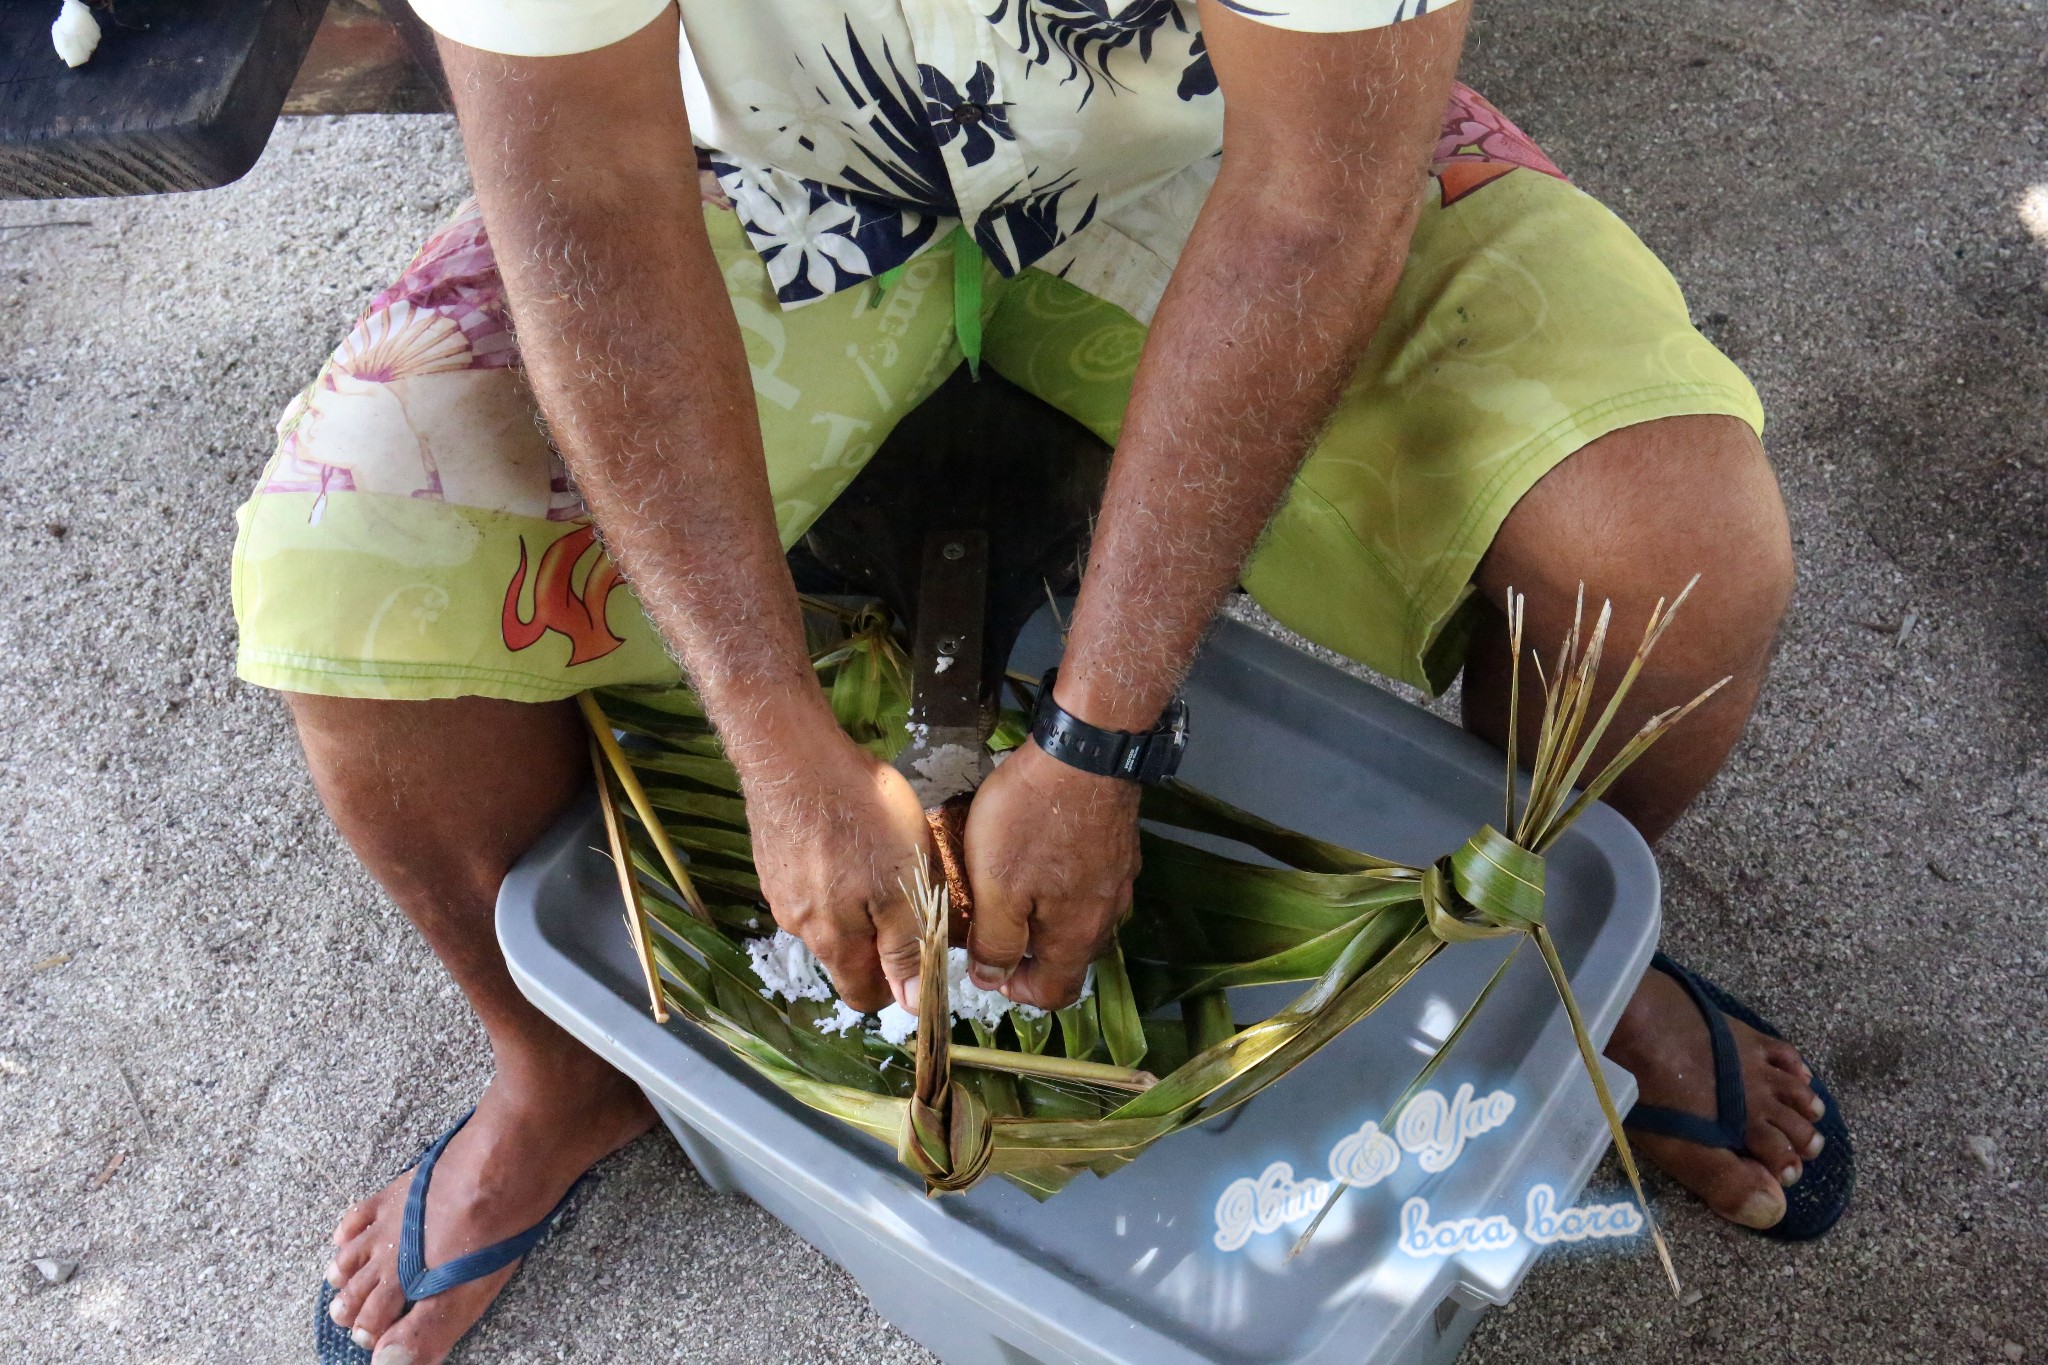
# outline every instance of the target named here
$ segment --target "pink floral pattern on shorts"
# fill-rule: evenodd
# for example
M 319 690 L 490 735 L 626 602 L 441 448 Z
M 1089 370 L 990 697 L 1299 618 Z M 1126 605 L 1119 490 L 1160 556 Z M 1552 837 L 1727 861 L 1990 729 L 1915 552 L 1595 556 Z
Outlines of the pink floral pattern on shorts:
M 1445 208 L 1515 169 L 1528 169 L 1565 181 L 1565 175 L 1522 130 L 1477 92 L 1461 84 L 1455 85 L 1433 159 L 1433 172 L 1441 184 Z
M 393 284 L 375 295 L 315 379 L 290 405 L 278 424 L 279 446 L 259 492 L 318 494 L 310 516 L 317 521 L 330 494 L 366 491 L 428 499 L 568 522 L 588 517 L 562 463 L 533 421 L 532 399 L 518 379 L 519 355 L 501 278 L 479 207 L 470 199 L 432 236 Z M 700 170 L 700 191 L 706 205 L 731 210 L 715 176 Z

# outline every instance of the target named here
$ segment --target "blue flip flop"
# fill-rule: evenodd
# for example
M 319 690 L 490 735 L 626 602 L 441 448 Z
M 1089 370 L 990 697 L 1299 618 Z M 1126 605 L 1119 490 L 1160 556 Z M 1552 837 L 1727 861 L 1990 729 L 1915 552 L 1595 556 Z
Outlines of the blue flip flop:
M 1717 1114 L 1712 1120 L 1667 1107 L 1636 1103 L 1624 1120 L 1625 1127 L 1746 1155 L 1747 1105 L 1738 1051 L 1726 1019 L 1731 1016 L 1768 1037 L 1783 1040 L 1778 1030 L 1735 997 L 1659 952 L 1653 959 L 1653 969 L 1664 972 L 1684 987 L 1708 1025 L 1714 1064 Z M 1808 1084 L 1825 1106 L 1824 1117 L 1814 1125 L 1826 1142 L 1819 1157 L 1803 1163 L 1801 1179 L 1786 1190 L 1786 1214 L 1776 1225 L 1756 1231 L 1771 1239 L 1790 1242 L 1813 1240 L 1828 1231 L 1847 1209 L 1854 1185 L 1853 1149 L 1839 1105 L 1817 1075 Z
M 564 1210 L 593 1177 L 586 1171 L 541 1220 L 521 1233 L 433 1268 L 425 1266 L 424 1223 L 426 1201 L 434 1167 L 447 1145 L 475 1114 L 473 1109 L 423 1151 L 415 1166 L 402 1216 L 397 1269 L 407 1311 L 419 1301 L 492 1274 L 530 1253 L 550 1235 Z M 337 1291 L 322 1278 L 316 1302 L 315 1339 L 317 1365 L 370 1365 L 372 1354 L 360 1346 L 330 1317 L 330 1306 Z

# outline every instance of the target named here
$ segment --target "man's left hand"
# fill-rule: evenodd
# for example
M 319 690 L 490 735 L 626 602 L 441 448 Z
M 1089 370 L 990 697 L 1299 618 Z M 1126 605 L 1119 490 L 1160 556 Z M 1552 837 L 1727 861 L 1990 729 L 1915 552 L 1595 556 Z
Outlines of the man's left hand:
M 985 989 L 999 989 L 1016 1001 L 1052 1010 L 1075 1002 L 1088 968 L 1108 942 L 1130 902 L 1132 884 L 1139 868 L 1138 815 L 1140 788 L 1132 782 L 1084 773 L 1053 758 L 1028 739 L 987 778 L 971 802 L 964 838 L 966 873 L 974 895 L 969 940 L 972 978 Z

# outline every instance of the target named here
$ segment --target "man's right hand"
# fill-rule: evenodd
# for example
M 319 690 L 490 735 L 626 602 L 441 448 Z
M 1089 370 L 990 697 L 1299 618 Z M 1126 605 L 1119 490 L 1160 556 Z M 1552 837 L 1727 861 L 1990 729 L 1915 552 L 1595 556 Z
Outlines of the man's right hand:
M 894 1001 L 915 1012 L 920 958 L 918 929 L 908 893 L 929 850 L 930 836 L 921 805 L 904 776 L 833 728 L 810 728 L 799 742 L 774 743 L 772 751 L 756 750 L 746 765 L 745 788 L 756 866 L 764 895 L 779 925 L 801 939 L 827 969 L 842 1000 L 866 1013 Z

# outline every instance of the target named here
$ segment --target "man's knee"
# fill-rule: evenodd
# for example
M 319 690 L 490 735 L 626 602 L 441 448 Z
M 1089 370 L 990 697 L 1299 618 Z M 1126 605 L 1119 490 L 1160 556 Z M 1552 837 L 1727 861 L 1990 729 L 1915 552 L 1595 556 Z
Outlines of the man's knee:
M 480 887 L 491 893 L 516 858 L 541 834 L 587 777 L 585 732 L 572 703 L 535 704 L 475 696 L 425 702 L 323 697 L 289 692 L 285 695 L 323 803 L 348 841 L 395 894 L 459 899 Z
M 1658 598 L 1672 599 L 1696 573 L 1701 580 L 1660 652 L 1664 666 L 1734 673 L 1763 666 L 1793 592 L 1795 572 L 1787 518 L 1775 476 L 1753 431 L 1737 418 L 1698 416 L 1667 419 L 1623 429 L 1593 442 L 1552 471 L 1516 506 L 1481 570 L 1488 589 L 1512 586 L 1538 599 L 1567 602 L 1582 582 L 1590 600 L 1612 599 L 1623 641 L 1640 629 Z
M 336 816 L 359 819 L 404 818 L 412 794 L 403 771 L 408 753 L 418 751 L 423 729 L 432 723 L 426 704 L 288 692 L 280 693 L 292 718 L 318 791 Z

